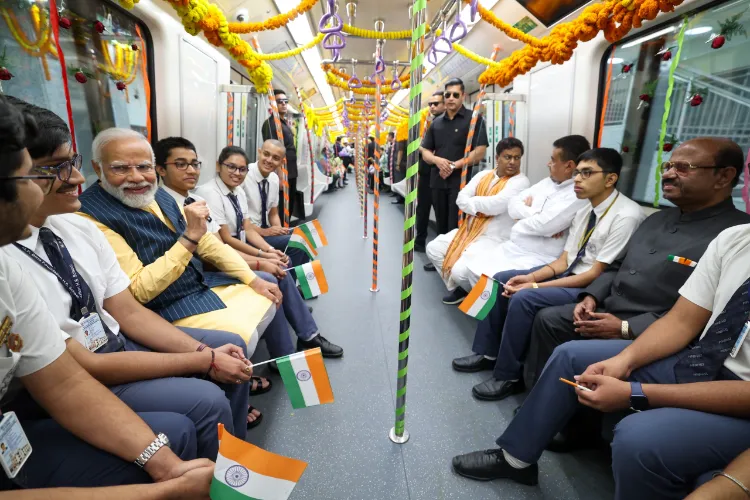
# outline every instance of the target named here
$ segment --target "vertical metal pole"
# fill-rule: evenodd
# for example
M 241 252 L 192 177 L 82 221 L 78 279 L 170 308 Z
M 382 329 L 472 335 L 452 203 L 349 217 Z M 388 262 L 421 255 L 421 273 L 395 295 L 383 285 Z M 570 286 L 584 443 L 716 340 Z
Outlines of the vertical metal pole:
M 380 188 L 380 167 L 379 163 L 381 154 L 380 154 L 378 142 L 381 135 L 381 75 L 376 74 L 375 81 L 376 85 L 375 94 L 375 143 L 375 170 L 373 188 L 374 193 L 373 210 L 373 260 L 372 283 L 371 292 L 378 292 L 378 254 L 379 220 Z M 376 62 L 381 57 L 382 47 L 382 43 L 378 40 L 376 51 Z
M 362 186 L 361 186 L 364 203 L 364 208 L 363 215 L 364 219 L 363 232 L 363 239 L 367 239 L 368 235 L 368 202 L 369 204 L 367 189 L 368 168 L 367 161 L 367 142 L 368 132 L 367 123 L 365 120 L 363 129 L 360 133 L 360 143 L 362 163 Z
M 395 419 L 395 424 L 388 435 L 392 441 L 399 444 L 405 443 L 409 439 L 409 435 L 405 428 L 407 367 L 410 329 L 412 281 L 413 270 L 417 188 L 418 152 L 421 141 L 419 132 L 422 86 L 422 74 L 424 63 L 424 51 L 426 0 L 414 0 L 412 8 L 412 35 L 410 51 L 411 62 L 410 67 L 410 92 L 409 139 L 407 150 L 408 168 L 406 174 L 405 220 L 404 225 L 401 291 L 398 364 Z
M 355 170 L 356 183 L 360 204 L 360 217 L 364 217 L 364 201 L 362 187 L 362 173 L 360 151 L 360 140 L 359 131 L 355 130 L 355 146 L 353 150 L 353 158 Z
M 287 165 L 287 161 L 285 157 L 281 168 L 282 174 L 281 179 L 283 194 L 284 209 L 282 216 L 282 225 L 288 229 L 291 215 L 289 209 L 289 186 Z M 268 83 L 268 93 L 276 130 L 278 140 L 284 143 L 283 135 L 283 131 L 277 104 L 272 83 Z M 253 36 L 252 40 L 252 44 L 254 48 L 258 53 L 262 53 L 258 41 L 257 36 Z
M 476 102 L 475 103 L 469 129 L 464 155 L 464 164 L 461 172 L 460 187 L 461 191 L 466 185 L 467 181 L 467 174 L 469 166 L 466 163 L 472 150 L 473 140 L 475 133 L 478 120 L 481 115 L 481 104 L 486 92 L 486 85 L 482 84 L 480 87 Z M 494 45 L 490 60 L 495 61 L 500 49 L 499 45 Z M 463 212 L 459 210 L 458 217 L 459 226 L 461 226 L 464 220 L 464 216 Z

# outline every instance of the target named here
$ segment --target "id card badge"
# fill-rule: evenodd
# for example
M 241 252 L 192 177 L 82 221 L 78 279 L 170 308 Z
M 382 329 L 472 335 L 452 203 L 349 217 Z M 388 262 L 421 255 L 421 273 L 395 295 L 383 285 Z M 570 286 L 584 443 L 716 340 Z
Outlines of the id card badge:
M 743 327 L 734 346 L 731 351 L 729 355 L 733 358 L 735 358 L 741 347 L 746 337 L 750 331 L 750 320 L 748 320 Z
M 13 480 L 16 476 L 28 459 L 32 452 L 31 445 L 14 411 L 3 414 L 0 423 L 0 462 L 7 476 Z
M 242 243 L 246 243 L 247 242 L 246 238 L 246 234 L 245 230 L 241 230 L 240 233 L 240 238 L 239 238 Z
M 86 348 L 92 352 L 94 352 L 100 348 L 108 342 L 107 336 L 100 318 L 97 313 L 91 313 L 79 320 L 79 323 L 84 331 L 84 343 Z

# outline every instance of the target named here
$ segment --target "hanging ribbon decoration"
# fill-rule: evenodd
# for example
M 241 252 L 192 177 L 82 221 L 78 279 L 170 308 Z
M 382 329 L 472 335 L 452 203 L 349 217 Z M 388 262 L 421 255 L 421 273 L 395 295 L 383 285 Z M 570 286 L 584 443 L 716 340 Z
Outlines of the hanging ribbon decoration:
M 663 150 L 667 129 L 668 120 L 671 108 L 671 97 L 673 92 L 675 79 L 674 75 L 680 59 L 683 46 L 684 38 L 688 22 L 684 19 L 681 29 L 676 40 L 678 48 L 676 55 L 672 60 L 669 75 L 661 127 L 657 155 L 657 163 L 655 171 L 654 199 L 653 206 L 658 208 L 660 199 L 661 187 L 661 166 L 663 154 Z
M 71 138 L 72 151 L 77 152 L 76 139 L 71 100 L 68 84 L 67 68 L 65 62 L 65 58 L 59 40 L 59 16 L 55 0 L 49 0 L 50 23 L 52 28 L 56 50 L 58 54 L 58 61 L 60 62 L 64 93 L 66 101 L 66 109 L 68 117 L 68 121 Z

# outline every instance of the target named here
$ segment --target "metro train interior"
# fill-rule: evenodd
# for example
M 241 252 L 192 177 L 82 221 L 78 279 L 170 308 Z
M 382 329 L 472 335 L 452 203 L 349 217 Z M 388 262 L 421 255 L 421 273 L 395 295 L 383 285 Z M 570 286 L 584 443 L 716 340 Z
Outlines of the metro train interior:
M 252 398 L 252 404 L 266 415 L 262 424 L 248 433 L 247 441 L 269 451 L 309 463 L 289 499 L 613 499 L 615 490 L 609 446 L 566 453 L 544 452 L 539 462 L 539 485 L 528 486 L 509 481 L 476 482 L 454 473 L 450 462 L 455 455 L 493 446 L 529 393 L 520 393 L 492 403 L 472 397 L 471 386 L 487 378 L 482 373 L 460 374 L 451 368 L 451 360 L 471 352 L 477 320 L 441 301 L 446 289 L 439 273 L 426 272 L 427 254 L 413 250 L 420 120 L 427 114 L 427 100 L 455 77 L 464 81 L 466 109 L 484 120 L 488 142 L 484 158 L 469 168 L 468 177 L 498 167 L 497 143 L 514 136 L 526 147 L 519 167 L 533 185 L 549 176 L 550 147 L 559 137 L 583 135 L 593 146 L 616 149 L 623 161 L 617 188 L 648 215 L 675 206 L 661 193 L 660 166 L 680 144 L 698 137 L 731 138 L 747 154 L 750 143 L 750 0 L 428 0 L 1 0 L 0 5 L 0 92 L 51 110 L 71 126 L 87 187 L 98 181 L 91 162 L 93 137 L 112 126 L 138 131 L 152 143 L 177 135 L 193 142 L 204 165 L 199 184 L 213 182 L 215 160 L 225 146 L 240 146 L 254 163 L 263 144 L 261 125 L 279 109 L 269 89 L 283 89 L 288 99 L 287 121 L 295 134 L 298 176 L 289 195 L 296 203 L 286 222 L 292 227 L 318 219 L 330 244 L 320 254 L 330 291 L 311 303 L 319 329 L 347 350 L 343 359 L 325 360 L 335 403 L 294 410 L 282 389 Z M 339 182 L 335 142 L 342 137 L 355 149 L 347 186 Z M 390 132 L 404 147 L 406 170 L 400 171 L 394 156 L 384 176 L 377 159 L 387 151 Z M 748 210 L 747 170 L 731 193 L 736 208 Z M 375 187 L 368 182 L 367 137 L 376 141 Z M 612 10 L 617 22 L 601 23 L 586 10 L 595 4 Z M 427 242 L 437 236 L 436 212 L 431 211 Z M 252 361 L 269 358 L 262 341 Z M 256 374 L 279 377 L 264 366 Z

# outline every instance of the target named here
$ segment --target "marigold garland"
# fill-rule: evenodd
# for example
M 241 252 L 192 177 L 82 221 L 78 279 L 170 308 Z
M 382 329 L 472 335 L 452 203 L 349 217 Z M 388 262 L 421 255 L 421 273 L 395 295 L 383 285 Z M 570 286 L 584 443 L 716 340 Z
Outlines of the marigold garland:
M 257 54 L 257 57 L 261 60 L 278 60 L 296 56 L 302 52 L 311 48 L 321 43 L 326 33 L 319 33 L 318 35 L 305 45 L 286 51 L 274 53 L 262 54 Z
M 341 30 L 350 35 L 362 38 L 394 40 L 401 39 L 411 39 L 412 34 L 412 30 L 406 30 L 386 32 L 381 32 L 360 28 L 346 24 L 344 24 Z M 427 25 L 427 32 L 431 28 Z
M 324 71 L 332 72 L 335 76 L 347 81 L 352 77 L 344 71 L 337 69 L 331 64 L 322 64 L 321 66 Z M 399 77 L 399 80 L 402 84 L 402 88 L 409 88 L 410 75 L 411 74 L 407 73 Z M 370 87 L 374 88 L 376 86 L 375 83 L 368 82 L 362 81 L 363 87 Z M 393 79 L 388 79 L 380 86 L 382 87 L 386 86 L 390 87 L 393 83 Z
M 453 47 L 458 53 L 471 60 L 483 66 L 493 67 L 501 64 L 488 58 L 485 58 L 454 42 Z
M 17 18 L 12 10 L 5 8 L 0 8 L 0 14 L 4 19 L 12 36 L 23 50 L 30 56 L 40 58 L 46 80 L 50 82 L 51 78 L 46 56 L 49 53 L 56 55 L 53 51 L 54 43 L 50 28 L 49 17 L 46 13 L 35 4 L 31 6 L 30 11 L 36 41 L 32 42 L 26 35 L 21 27 Z
M 542 42 L 537 38 L 527 34 L 505 22 L 500 19 L 490 10 L 484 7 L 477 1 L 477 6 L 478 12 L 481 18 L 501 31 L 506 34 L 509 38 L 520 41 L 528 45 L 537 46 L 542 46 Z M 470 4 L 472 0 L 464 0 L 464 3 Z
M 644 20 L 653 20 L 659 12 L 670 12 L 685 0 L 607 0 L 586 7 L 579 17 L 572 21 L 555 26 L 548 35 L 539 40 L 541 46 L 528 45 L 514 52 L 499 63 L 490 67 L 479 76 L 479 83 L 508 86 L 516 76 L 526 73 L 541 61 L 549 61 L 555 64 L 561 64 L 570 59 L 579 42 L 585 42 L 594 38 L 602 30 L 610 44 L 618 41 L 634 27 L 639 28 Z
M 345 81 L 332 74 L 328 72 L 326 74 L 326 78 L 329 84 L 340 88 L 344 90 L 352 90 L 355 94 L 370 95 L 375 95 L 375 89 L 366 87 L 355 89 L 350 89 L 347 81 Z M 390 94 L 396 92 L 389 87 L 381 87 L 381 94 Z
M 236 61 L 247 69 L 249 77 L 253 85 L 259 89 L 267 88 L 273 77 L 273 71 L 267 63 L 259 58 L 259 54 L 250 45 L 238 35 L 229 31 L 229 26 L 225 15 L 217 5 L 206 0 L 167 0 L 180 17 L 187 32 L 195 37 L 202 31 L 209 42 L 218 47 L 223 46 Z M 121 6 L 127 9 L 132 9 L 137 0 L 118 0 Z
M 295 8 L 285 13 L 281 13 L 265 20 L 262 22 L 235 22 L 229 23 L 229 31 L 232 33 L 245 34 L 253 32 L 258 32 L 277 29 L 286 25 L 300 15 L 302 15 L 309 11 L 317 4 L 319 0 L 302 0 Z

